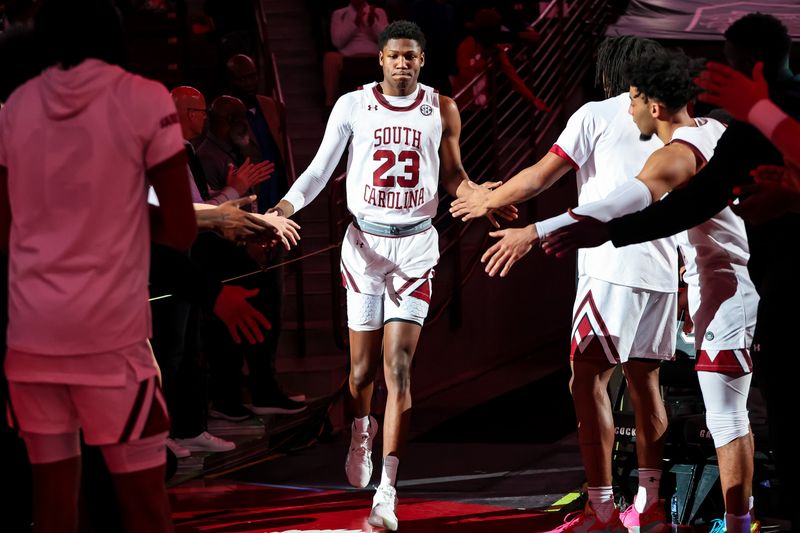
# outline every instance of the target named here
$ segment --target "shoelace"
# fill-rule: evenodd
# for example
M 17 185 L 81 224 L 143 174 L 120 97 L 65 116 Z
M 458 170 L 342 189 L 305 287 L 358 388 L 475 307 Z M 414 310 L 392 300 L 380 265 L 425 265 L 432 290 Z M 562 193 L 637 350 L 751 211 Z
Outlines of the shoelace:
M 567 514 L 564 518 L 563 524 L 566 525 L 570 524 L 573 522 L 579 521 L 586 516 L 585 512 L 582 510 L 577 510 L 579 511 L 574 511 Z
M 351 446 L 351 450 L 353 450 L 360 455 L 365 456 L 370 450 L 368 449 L 369 445 L 369 433 L 362 433 L 361 442 L 355 447 Z

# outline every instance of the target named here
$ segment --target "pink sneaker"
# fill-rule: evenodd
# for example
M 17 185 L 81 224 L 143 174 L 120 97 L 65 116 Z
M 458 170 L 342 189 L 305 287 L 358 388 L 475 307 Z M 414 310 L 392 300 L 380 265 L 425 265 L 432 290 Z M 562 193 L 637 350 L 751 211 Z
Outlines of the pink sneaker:
M 669 527 L 666 521 L 665 512 L 665 504 L 664 500 L 658 500 L 652 504 L 642 513 L 637 512 L 633 504 L 620 514 L 620 520 L 629 533 L 662 533 L 667 531 Z
M 619 511 L 615 508 L 611 517 L 608 522 L 604 523 L 598 520 L 589 502 L 588 501 L 583 511 L 578 511 L 568 514 L 565 518 L 563 524 L 547 533 L 586 533 L 590 532 L 623 533 L 626 531 L 620 520 L 620 516 Z

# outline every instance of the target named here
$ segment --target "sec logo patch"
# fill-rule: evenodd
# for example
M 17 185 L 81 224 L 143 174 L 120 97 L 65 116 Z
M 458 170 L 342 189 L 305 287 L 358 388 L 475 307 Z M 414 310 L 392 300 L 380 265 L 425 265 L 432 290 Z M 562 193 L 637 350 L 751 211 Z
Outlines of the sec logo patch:
M 420 111 L 422 115 L 427 116 L 431 115 L 433 111 L 432 107 L 429 105 L 425 104 L 420 107 Z

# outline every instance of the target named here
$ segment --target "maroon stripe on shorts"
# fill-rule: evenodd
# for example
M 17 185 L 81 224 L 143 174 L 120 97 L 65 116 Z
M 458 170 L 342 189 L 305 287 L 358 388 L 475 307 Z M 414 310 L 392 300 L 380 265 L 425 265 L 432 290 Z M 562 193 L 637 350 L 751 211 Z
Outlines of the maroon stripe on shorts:
M 160 387 L 156 384 L 153 391 L 154 398 L 151 404 L 148 416 L 140 435 L 136 438 L 143 438 L 157 435 L 169 431 L 170 423 L 168 415 L 164 408 L 163 397 Z
M 118 442 L 122 443 L 129 441 L 136 423 L 139 418 L 141 409 L 144 402 L 149 380 L 144 380 L 140 383 L 135 400 L 130 412 L 122 433 Z

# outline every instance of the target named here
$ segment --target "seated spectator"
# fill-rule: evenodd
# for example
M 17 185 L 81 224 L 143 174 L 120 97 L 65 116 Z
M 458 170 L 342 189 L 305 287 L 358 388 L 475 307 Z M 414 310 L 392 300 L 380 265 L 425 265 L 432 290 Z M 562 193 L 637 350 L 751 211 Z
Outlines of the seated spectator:
M 263 161 L 257 164 L 245 163 L 238 167 L 228 166 L 224 187 L 213 191 L 209 189 L 206 177 L 192 141 L 197 143 L 205 133 L 208 113 L 204 96 L 197 89 L 187 86 L 183 86 L 173 89 L 171 93 L 177 109 L 189 163 L 189 167 L 193 180 L 192 186 L 193 202 L 214 205 L 218 205 L 226 201 L 238 199 L 249 190 L 260 183 L 270 179 L 274 171 L 274 164 L 270 161 Z
M 339 84 L 344 65 L 345 58 L 369 57 L 372 62 L 378 49 L 378 37 L 381 32 L 388 24 L 388 19 L 384 10 L 369 4 L 366 0 L 352 0 L 347 7 L 335 10 L 331 16 L 330 29 L 332 43 L 337 50 L 325 53 L 323 60 L 323 79 L 325 94 L 325 103 L 326 107 L 332 107 L 339 93 Z
M 178 458 L 187 457 L 193 452 L 220 452 L 235 449 L 235 443 L 216 437 L 207 431 L 208 410 L 204 367 L 199 348 L 199 310 L 215 314 L 226 324 L 235 340 L 243 336 L 250 342 L 264 341 L 262 331 L 270 329 L 269 321 L 245 300 L 258 292 L 220 283 L 184 254 L 153 243 L 151 254 L 150 285 L 151 297 L 172 294 L 168 298 L 151 301 L 153 326 L 152 347 L 162 373 L 162 382 L 171 422 L 170 437 L 166 444 Z M 189 169 L 196 179 L 191 181 L 195 203 L 211 198 L 204 180 L 196 182 L 202 171 L 189 139 L 200 137 L 205 125 L 205 101 L 202 94 L 193 87 L 175 88 L 171 93 L 177 109 L 189 162 Z M 234 187 L 226 187 L 233 199 L 215 208 L 196 211 L 199 228 L 216 229 L 234 240 L 271 230 L 252 214 L 240 211 L 237 205 L 251 203 L 250 197 L 239 198 L 239 193 Z M 225 227 L 217 227 L 205 219 L 216 211 L 224 213 Z M 248 328 L 246 323 L 253 324 L 256 328 Z M 219 200 L 219 192 L 213 200 Z
M 247 120 L 252 134 L 260 152 L 260 158 L 274 163 L 275 170 L 272 178 L 261 183 L 258 189 L 258 211 L 264 213 L 281 199 L 288 189 L 288 183 L 285 163 L 287 154 L 284 140 L 283 117 L 283 110 L 280 104 L 271 97 L 258 94 L 258 73 L 255 63 L 249 56 L 239 54 L 230 58 L 225 65 L 230 85 L 230 94 L 240 99 L 247 109 Z

